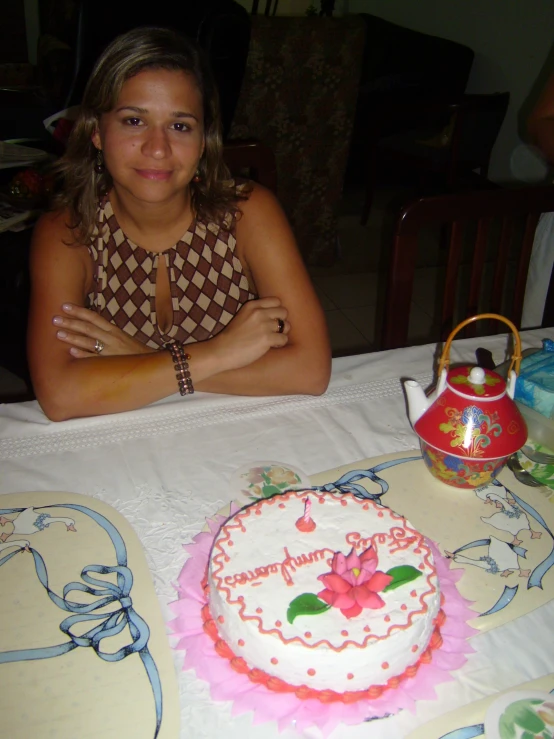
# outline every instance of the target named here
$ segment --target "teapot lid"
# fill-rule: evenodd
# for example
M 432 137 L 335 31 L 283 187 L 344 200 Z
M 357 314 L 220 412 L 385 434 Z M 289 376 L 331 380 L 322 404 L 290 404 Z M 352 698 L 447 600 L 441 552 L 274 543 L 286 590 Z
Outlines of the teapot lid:
M 452 391 L 466 398 L 483 399 L 492 399 L 502 397 L 506 392 L 506 382 L 500 375 L 493 371 L 484 369 L 478 366 L 464 365 L 449 370 L 447 377 L 447 384 Z
M 495 372 L 477 367 L 466 365 L 451 369 L 448 373 L 445 388 L 418 419 L 414 425 L 414 430 L 423 441 L 447 455 L 486 460 L 497 459 L 514 453 L 524 445 L 527 437 L 526 425 L 516 405 L 507 392 L 506 381 Z

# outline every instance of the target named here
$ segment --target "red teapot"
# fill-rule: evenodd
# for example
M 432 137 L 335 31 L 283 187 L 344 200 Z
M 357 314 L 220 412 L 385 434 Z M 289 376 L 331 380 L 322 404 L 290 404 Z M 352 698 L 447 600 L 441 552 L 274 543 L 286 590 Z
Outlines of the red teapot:
M 463 321 L 450 334 L 445 344 L 439 364 L 437 389 L 427 397 L 417 381 L 405 381 L 409 419 L 418 437 L 426 466 L 435 477 L 445 483 L 456 487 L 474 489 L 489 485 L 511 456 L 525 444 L 527 437 L 527 426 L 513 399 L 517 375 L 521 359 L 521 343 L 518 331 L 511 321 L 496 314 L 482 314 Z M 514 336 L 514 350 L 506 381 L 497 372 L 469 365 L 449 369 L 449 353 L 453 337 L 466 325 L 482 318 L 496 318 L 510 326 Z

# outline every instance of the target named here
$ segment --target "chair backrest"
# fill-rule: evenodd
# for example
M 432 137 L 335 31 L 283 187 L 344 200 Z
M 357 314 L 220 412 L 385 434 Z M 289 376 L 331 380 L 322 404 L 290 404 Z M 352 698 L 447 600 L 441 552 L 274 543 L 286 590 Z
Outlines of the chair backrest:
M 452 165 L 454 169 L 458 168 L 469 169 L 481 168 L 483 176 L 486 176 L 490 157 L 508 108 L 510 97 L 510 92 L 478 95 L 466 95 L 457 108 L 452 144 Z
M 418 199 L 403 207 L 396 220 L 387 279 L 382 338 L 382 348 L 386 349 L 407 346 L 409 321 L 419 239 L 422 230 L 434 226 L 447 237 L 446 262 L 443 268 L 444 278 L 438 279 L 436 336 L 427 337 L 427 341 L 444 339 L 457 322 L 483 311 L 501 313 L 520 326 L 529 263 L 536 226 L 541 213 L 554 211 L 554 186 L 533 186 L 523 188 L 474 191 Z M 502 330 L 501 324 L 486 326 L 486 334 Z M 476 330 L 474 324 L 465 335 L 471 335 Z
M 275 193 L 277 192 L 277 171 L 275 157 L 271 148 L 259 141 L 253 140 L 236 140 L 227 142 L 224 146 L 224 159 L 232 175 L 239 177 L 244 176 L 263 185 Z

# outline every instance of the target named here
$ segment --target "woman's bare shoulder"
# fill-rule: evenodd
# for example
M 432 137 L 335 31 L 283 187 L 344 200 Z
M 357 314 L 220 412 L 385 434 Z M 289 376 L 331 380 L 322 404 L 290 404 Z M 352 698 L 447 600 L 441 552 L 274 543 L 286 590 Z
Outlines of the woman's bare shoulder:
M 60 270 L 65 273 L 77 275 L 88 284 L 91 274 L 91 260 L 87 247 L 80 242 L 71 226 L 70 215 L 66 210 L 44 212 L 35 226 L 31 244 L 30 267 L 34 281 L 47 282 L 52 279 L 52 274 L 57 274 Z
M 61 209 L 44 212 L 36 223 L 34 230 L 33 239 L 35 242 L 44 239 L 51 241 L 59 241 L 60 243 L 77 244 L 74 229 L 71 228 L 71 220 L 70 215 L 67 209 Z
M 277 228 L 288 228 L 289 224 L 279 200 L 271 190 L 257 183 L 252 182 L 246 199 L 238 201 L 237 236 L 243 238 L 247 235 L 256 231 L 260 228 L 266 229 Z
M 34 230 L 31 247 L 31 261 L 51 260 L 56 256 L 88 267 L 89 255 L 89 250 L 78 237 L 76 229 L 71 227 L 71 214 L 66 210 L 58 210 L 45 212 L 36 223 Z
M 246 185 L 239 192 L 244 193 L 244 199 L 239 200 L 239 207 L 241 211 L 249 211 L 261 207 L 280 207 L 278 199 L 273 192 L 266 187 L 254 181 L 248 181 Z

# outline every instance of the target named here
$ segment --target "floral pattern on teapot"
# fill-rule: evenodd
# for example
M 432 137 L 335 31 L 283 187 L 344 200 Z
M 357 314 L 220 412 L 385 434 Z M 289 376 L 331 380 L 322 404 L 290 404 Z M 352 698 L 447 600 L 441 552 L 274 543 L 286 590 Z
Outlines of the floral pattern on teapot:
M 513 398 L 521 356 L 521 341 L 517 329 L 513 323 L 499 314 L 486 313 L 463 320 L 448 336 L 438 363 L 436 387 L 427 395 L 417 381 L 409 379 L 405 381 L 408 415 L 414 431 L 418 435 L 426 464 L 435 477 L 450 485 L 469 488 L 481 487 L 491 482 L 512 454 L 516 453 L 527 441 L 527 426 Z M 498 320 L 508 325 L 513 333 L 514 349 L 506 380 L 493 370 L 467 364 L 450 368 L 450 348 L 455 335 L 466 326 L 480 319 Z
M 445 414 L 449 420 L 439 425 L 440 431 L 451 436 L 450 446 L 457 449 L 461 453 L 470 457 L 481 457 L 486 456 L 486 450 L 491 442 L 491 436 L 498 437 L 502 432 L 502 427 L 498 422 L 498 415 L 495 411 L 489 416 L 479 406 L 473 405 L 460 410 L 452 407 L 445 407 Z
M 432 447 L 421 440 L 420 443 L 424 462 L 431 473 L 438 479 L 445 483 L 459 488 L 474 489 L 486 486 L 501 470 L 505 462 L 505 458 L 488 460 L 463 458 L 440 451 Z

